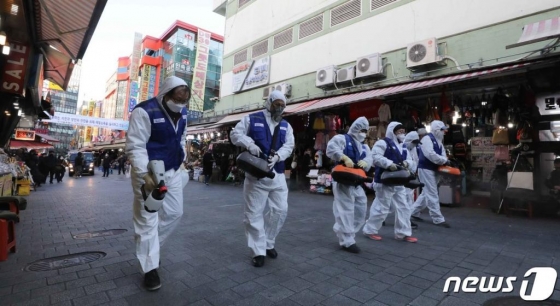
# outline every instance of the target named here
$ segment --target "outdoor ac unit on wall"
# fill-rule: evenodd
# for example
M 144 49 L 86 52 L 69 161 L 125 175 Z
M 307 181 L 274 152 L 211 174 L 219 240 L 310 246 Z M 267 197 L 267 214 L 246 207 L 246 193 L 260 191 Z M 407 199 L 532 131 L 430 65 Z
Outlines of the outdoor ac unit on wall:
M 372 76 L 383 75 L 383 69 L 381 56 L 378 52 L 373 54 L 358 58 L 356 62 L 356 78 Z
M 355 78 L 355 66 L 351 66 L 346 68 L 338 69 L 336 73 L 336 82 L 338 83 L 349 82 Z
M 407 68 L 412 68 L 429 64 L 437 63 L 437 62 L 441 61 L 441 57 L 438 54 L 438 47 L 436 38 L 432 38 L 413 43 L 408 45 L 407 50 Z
M 273 86 L 275 91 L 276 90 L 277 90 L 283 93 L 286 97 L 290 97 L 291 95 L 292 86 L 290 84 L 286 83 L 283 83 Z
M 270 94 L 275 88 L 274 86 L 268 86 L 263 89 L 263 94 L 262 99 L 264 100 L 268 99 L 268 98 Z
M 324 87 L 329 86 L 334 84 L 336 69 L 334 65 L 326 67 L 317 70 L 316 75 L 316 87 Z

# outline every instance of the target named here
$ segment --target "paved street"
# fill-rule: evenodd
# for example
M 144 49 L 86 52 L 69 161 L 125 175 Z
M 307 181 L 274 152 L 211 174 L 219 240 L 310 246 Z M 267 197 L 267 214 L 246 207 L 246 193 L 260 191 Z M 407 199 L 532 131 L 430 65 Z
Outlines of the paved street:
M 416 245 L 393 240 L 391 218 L 381 233 L 385 239 L 380 242 L 371 241 L 360 234 L 356 239 L 363 252 L 357 255 L 340 251 L 333 230 L 332 197 L 294 191 L 290 193 L 288 218 L 277 241 L 278 259 L 267 259 L 264 268 L 252 268 L 242 225 L 242 186 L 206 185 L 191 181 L 185 190 L 185 214 L 178 229 L 162 249 L 162 288 L 156 292 L 146 292 L 142 287 L 142 277 L 135 255 L 131 209 L 132 194 L 129 180 L 123 176 L 113 175 L 104 179 L 98 173 L 93 177 L 74 179 L 65 177 L 63 183 L 43 186 L 29 196 L 28 210 L 21 212 L 21 222 L 16 225 L 18 253 L 10 255 L 8 261 L 0 263 L 0 305 L 182 305 L 441 305 L 478 305 L 502 293 L 443 293 L 445 279 L 450 276 L 518 276 L 513 295 L 518 293 L 523 275 L 531 267 L 551 266 L 560 271 L 560 224 L 557 220 L 529 219 L 522 215 L 509 218 L 476 208 L 442 208 L 443 213 L 453 228 L 447 229 L 424 223 L 414 233 L 420 240 Z M 23 271 L 26 265 L 39 259 L 88 251 L 106 252 L 105 257 L 92 263 L 43 272 Z M 74 239 L 72 235 L 108 229 L 127 229 L 123 234 L 87 239 Z M 560 284 L 557 283 L 553 298 L 560 299 Z

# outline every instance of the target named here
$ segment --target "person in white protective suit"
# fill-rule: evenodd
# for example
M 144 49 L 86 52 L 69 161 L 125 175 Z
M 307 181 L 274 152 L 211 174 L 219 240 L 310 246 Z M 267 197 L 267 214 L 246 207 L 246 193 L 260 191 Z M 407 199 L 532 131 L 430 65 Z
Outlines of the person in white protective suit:
M 395 215 L 395 223 L 394 227 L 395 239 L 410 242 L 417 242 L 417 238 L 411 236 L 412 232 L 410 220 L 410 208 L 408 202 L 408 192 L 404 186 L 388 186 L 381 183 L 381 176 L 384 171 L 394 171 L 398 170 L 397 164 L 409 169 L 414 169 L 416 166 L 407 150 L 403 145 L 405 134 L 405 128 L 400 122 L 391 122 L 388 126 L 385 138 L 377 141 L 372 150 L 372 154 L 373 164 L 376 168 L 374 182 L 375 180 L 374 189 L 376 196 L 371 206 L 369 217 L 363 229 L 364 235 L 373 240 L 382 240 L 382 238 L 378 233 L 383 223 L 390 211 L 391 205 L 394 205 Z
M 356 244 L 355 239 L 355 235 L 364 224 L 367 210 L 367 198 L 364 190 L 362 186 L 350 186 L 333 182 L 333 192 L 334 196 L 333 207 L 333 211 L 335 222 L 333 229 L 339 239 L 339 243 L 343 250 L 353 253 L 359 253 L 360 249 Z M 347 167 L 353 167 L 356 165 L 368 172 L 372 164 L 371 156 L 369 147 L 364 143 L 369 127 L 368 120 L 364 117 L 360 117 L 353 122 L 347 134 L 334 136 L 328 143 L 327 147 L 326 154 L 331 160 L 341 162 Z
M 420 181 L 425 185 L 422 192 L 413 205 L 412 220 L 417 221 L 424 221 L 420 217 L 421 211 L 427 206 L 434 224 L 448 228 L 450 227 L 444 218 L 440 210 L 439 194 L 438 192 L 439 174 L 437 173 L 439 165 L 450 165 L 443 146 L 443 141 L 447 126 L 441 121 L 435 120 L 430 124 L 431 132 L 422 138 L 418 152 L 419 154 L 418 176 Z
M 265 110 L 244 117 L 236 126 L 230 135 L 231 140 L 234 145 L 245 148 L 252 154 L 267 160 L 270 168 L 274 169 L 275 175 L 274 179 L 266 178 L 258 179 L 247 172 L 244 184 L 244 196 L 245 200 L 244 215 L 245 230 L 249 248 L 251 249 L 253 258 L 251 263 L 256 267 L 263 267 L 265 260 L 265 255 L 273 259 L 278 256 L 275 246 L 275 240 L 283 225 L 287 215 L 288 205 L 288 190 L 284 173 L 285 169 L 284 161 L 291 155 L 294 147 L 294 139 L 293 130 L 290 124 L 281 118 L 286 105 L 286 97 L 279 91 L 274 90 L 265 103 Z M 278 134 L 275 144 L 272 143 L 276 129 Z M 262 215 L 268 203 L 269 208 L 267 215 Z
M 144 275 L 144 285 L 149 290 L 158 290 L 161 286 L 157 270 L 160 262 L 160 248 L 179 223 L 183 212 L 183 189 L 188 181 L 188 175 L 184 169 L 183 162 L 186 157 L 185 145 L 187 126 L 187 111 L 186 107 L 191 95 L 190 89 L 183 79 L 172 76 L 165 80 L 157 96 L 138 104 L 131 113 L 127 134 L 125 150 L 131 163 L 131 181 L 134 195 L 133 206 L 133 220 L 135 232 L 136 252 Z M 151 213 L 145 210 L 141 187 L 145 183 L 145 190 L 153 190 L 157 185 L 148 171 L 148 163 L 152 160 L 160 160 L 164 162 L 165 170 L 165 182 L 168 190 L 163 201 L 163 205 L 158 213 Z

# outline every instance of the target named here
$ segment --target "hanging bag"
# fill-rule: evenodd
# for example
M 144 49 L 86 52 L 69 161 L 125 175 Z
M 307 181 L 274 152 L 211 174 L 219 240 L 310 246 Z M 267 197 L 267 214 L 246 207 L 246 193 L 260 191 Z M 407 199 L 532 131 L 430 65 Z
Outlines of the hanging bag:
M 506 128 L 498 128 L 493 131 L 492 142 L 493 145 L 508 145 L 509 143 L 509 138 L 508 133 Z
M 494 156 L 496 161 L 508 161 L 509 159 L 509 151 L 507 146 L 496 146 L 495 151 L 495 156 Z

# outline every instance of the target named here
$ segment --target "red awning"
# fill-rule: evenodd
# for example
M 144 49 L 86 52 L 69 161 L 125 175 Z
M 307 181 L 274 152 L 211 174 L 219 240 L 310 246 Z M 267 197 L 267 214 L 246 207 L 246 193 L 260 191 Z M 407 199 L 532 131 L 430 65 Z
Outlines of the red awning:
M 402 93 L 414 90 L 427 88 L 440 85 L 456 82 L 488 75 L 496 74 L 524 67 L 530 63 L 522 63 L 498 68 L 482 70 L 471 72 L 467 72 L 450 76 L 437 78 L 424 81 L 410 83 L 383 88 L 371 90 L 355 93 L 337 96 L 296 104 L 301 106 L 295 108 L 290 111 L 286 110 L 286 113 L 295 114 L 309 113 L 338 106 L 346 105 L 350 103 L 388 96 Z
M 263 109 L 257 109 L 259 110 L 254 110 L 246 112 L 241 113 L 231 114 L 225 117 L 216 123 L 214 124 L 217 126 L 226 124 L 239 122 L 241 119 L 247 115 L 261 111 Z M 321 100 L 312 100 L 312 101 L 290 104 L 287 105 L 284 111 L 285 114 L 290 114 L 298 112 L 298 110 L 303 109 L 320 101 Z
M 510 45 L 506 46 L 506 49 L 517 47 L 542 41 L 560 37 L 560 17 L 556 17 L 551 19 L 541 21 L 530 24 L 525 25 L 521 36 L 517 43 Z
M 36 142 L 34 141 L 29 141 L 11 140 L 10 143 L 10 149 L 16 149 L 25 148 L 29 150 L 34 149 L 46 149 L 53 148 L 53 146 L 47 143 Z

